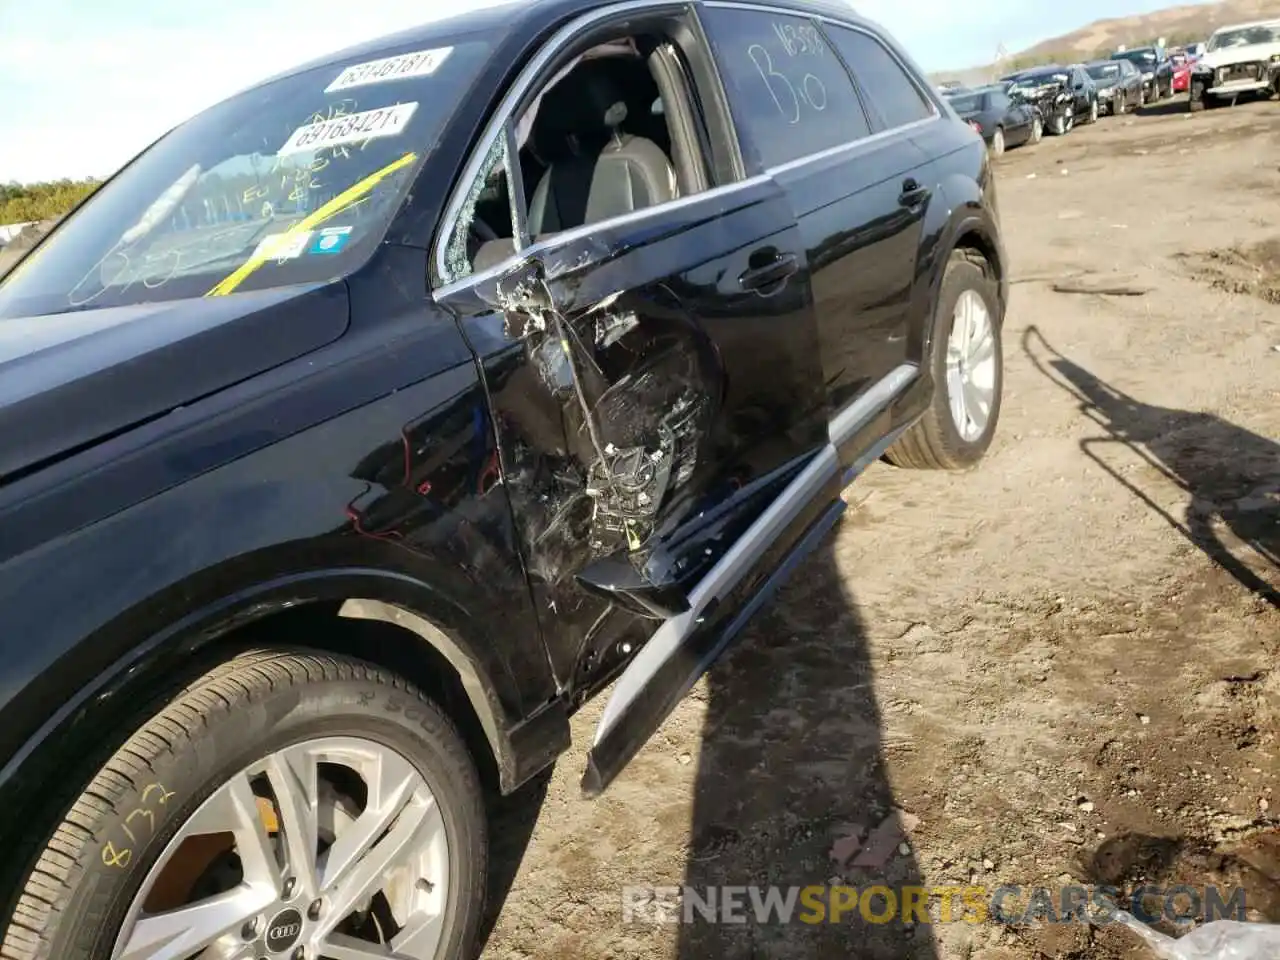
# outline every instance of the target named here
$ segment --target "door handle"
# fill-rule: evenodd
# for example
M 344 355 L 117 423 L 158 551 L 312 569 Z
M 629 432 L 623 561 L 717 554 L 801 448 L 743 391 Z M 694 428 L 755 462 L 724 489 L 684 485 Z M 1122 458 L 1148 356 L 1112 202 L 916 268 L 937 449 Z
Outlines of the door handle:
M 744 290 L 757 291 L 777 284 L 796 273 L 799 268 L 798 259 L 793 253 L 777 254 L 770 262 L 757 267 L 750 268 L 740 275 L 739 282 Z
M 909 207 L 915 207 L 922 203 L 929 195 L 930 191 L 913 178 L 907 178 L 902 185 L 902 191 L 898 198 L 900 206 Z

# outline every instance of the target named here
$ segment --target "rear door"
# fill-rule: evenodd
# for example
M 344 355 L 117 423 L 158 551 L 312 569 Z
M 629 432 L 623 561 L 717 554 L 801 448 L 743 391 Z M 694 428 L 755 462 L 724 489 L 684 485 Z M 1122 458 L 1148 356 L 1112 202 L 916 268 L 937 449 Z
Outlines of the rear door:
M 1033 118 L 1033 114 L 1030 108 L 1023 104 L 1015 104 L 1002 92 L 994 91 L 989 94 L 991 98 L 993 109 L 1003 117 L 1006 133 L 1006 140 L 1009 145 L 1016 145 L 1026 142 L 1030 137 Z
M 812 284 L 831 423 L 830 436 L 845 467 L 854 463 L 878 428 L 886 404 L 915 374 L 908 360 L 907 321 L 928 188 L 912 176 L 923 158 L 909 136 L 912 127 L 935 116 L 917 97 L 915 113 L 906 121 L 894 102 L 864 104 L 845 64 L 861 62 L 865 48 L 875 40 L 853 28 L 837 28 L 794 13 L 708 2 L 700 12 L 725 81 L 749 165 L 784 187 L 799 224 L 812 272 Z

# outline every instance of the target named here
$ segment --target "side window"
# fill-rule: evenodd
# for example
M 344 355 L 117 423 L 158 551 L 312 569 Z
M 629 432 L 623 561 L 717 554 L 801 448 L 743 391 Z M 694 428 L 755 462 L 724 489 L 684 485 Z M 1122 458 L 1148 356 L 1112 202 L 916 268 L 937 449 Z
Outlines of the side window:
M 708 6 L 701 14 L 729 95 L 731 112 L 741 136 L 755 146 L 764 168 L 772 167 L 869 136 L 870 126 L 847 71 L 813 23 L 808 19 L 740 9 Z
M 472 182 L 468 185 L 461 209 L 445 247 L 445 274 L 440 280 L 444 283 L 455 282 L 498 263 L 515 252 L 511 180 L 511 166 L 508 155 L 506 137 L 497 136 Z
M 932 107 L 901 65 L 877 39 L 862 31 L 826 24 L 825 29 L 832 42 L 849 65 L 870 102 L 871 109 L 879 113 L 887 130 L 928 118 L 934 112 Z
M 1011 107 L 1011 103 L 1007 96 L 1002 93 L 993 93 L 991 96 L 991 105 L 993 109 L 1000 111 L 1008 111 Z

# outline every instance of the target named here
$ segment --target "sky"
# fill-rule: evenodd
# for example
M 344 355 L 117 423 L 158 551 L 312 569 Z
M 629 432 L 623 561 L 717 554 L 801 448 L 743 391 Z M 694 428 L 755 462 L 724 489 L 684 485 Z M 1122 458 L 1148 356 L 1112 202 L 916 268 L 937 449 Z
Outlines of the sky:
M 162 133 L 198 111 L 263 78 L 333 50 L 495 0 L 220 0 L 195 3 L 162 3 L 158 0 L 0 0 L 0 182 L 107 176 Z M 968 66 L 991 60 L 1000 42 L 1011 52 L 1105 16 L 1145 12 L 1169 5 L 1169 0 L 1081 0 L 1053 7 L 1049 17 L 1041 0 L 857 0 L 855 10 L 887 27 L 927 71 Z

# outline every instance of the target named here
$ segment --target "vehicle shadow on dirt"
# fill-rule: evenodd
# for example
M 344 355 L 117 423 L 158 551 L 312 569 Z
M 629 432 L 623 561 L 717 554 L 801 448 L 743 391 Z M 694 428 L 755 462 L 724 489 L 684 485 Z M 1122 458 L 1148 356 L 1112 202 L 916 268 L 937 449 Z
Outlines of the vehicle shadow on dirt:
M 1194 915 L 1202 918 L 1247 920 L 1271 923 L 1280 922 L 1280 830 L 1261 832 L 1243 841 L 1214 847 L 1193 840 L 1129 832 L 1109 839 L 1080 863 L 1084 874 L 1092 882 L 1125 891 L 1142 902 L 1123 897 L 1119 903 L 1125 909 L 1142 911 L 1142 918 L 1166 934 L 1177 935 L 1174 918 Z M 1160 901 L 1162 892 L 1180 889 L 1184 900 L 1172 906 Z
M 1185 95 L 1178 94 L 1175 99 L 1162 101 L 1158 103 L 1145 105 L 1136 109 L 1136 115 L 1140 117 L 1151 117 L 1166 116 L 1178 114 L 1185 114 L 1189 112 L 1188 102 Z
M 677 956 L 685 960 L 758 957 L 936 958 L 928 926 L 903 925 L 902 888 L 922 885 L 921 874 L 905 837 L 885 768 L 880 710 L 875 697 L 866 629 L 856 603 L 841 580 L 833 532 L 823 547 L 796 570 L 775 605 L 764 611 L 708 677 L 707 707 L 697 777 L 684 884 L 698 892 L 727 885 L 776 889 L 779 895 L 811 885 L 856 888 L 856 894 L 843 893 L 842 916 L 833 923 L 829 907 L 824 917 L 799 895 L 790 922 L 757 918 L 750 888 L 742 897 L 746 923 L 703 919 L 699 912 L 680 927 Z M 883 884 L 881 892 L 864 901 L 864 889 Z
M 1140 402 L 1098 378 L 1054 349 L 1034 325 L 1023 334 L 1023 349 L 1038 369 L 1078 400 L 1080 411 L 1103 429 L 1105 435 L 1081 440 L 1082 452 L 1256 596 L 1280 609 L 1280 444 L 1211 414 L 1155 406 Z M 1181 517 L 1175 516 L 1115 466 L 1106 448 L 1120 445 L 1128 449 L 1151 469 L 1183 490 L 1189 499 Z

